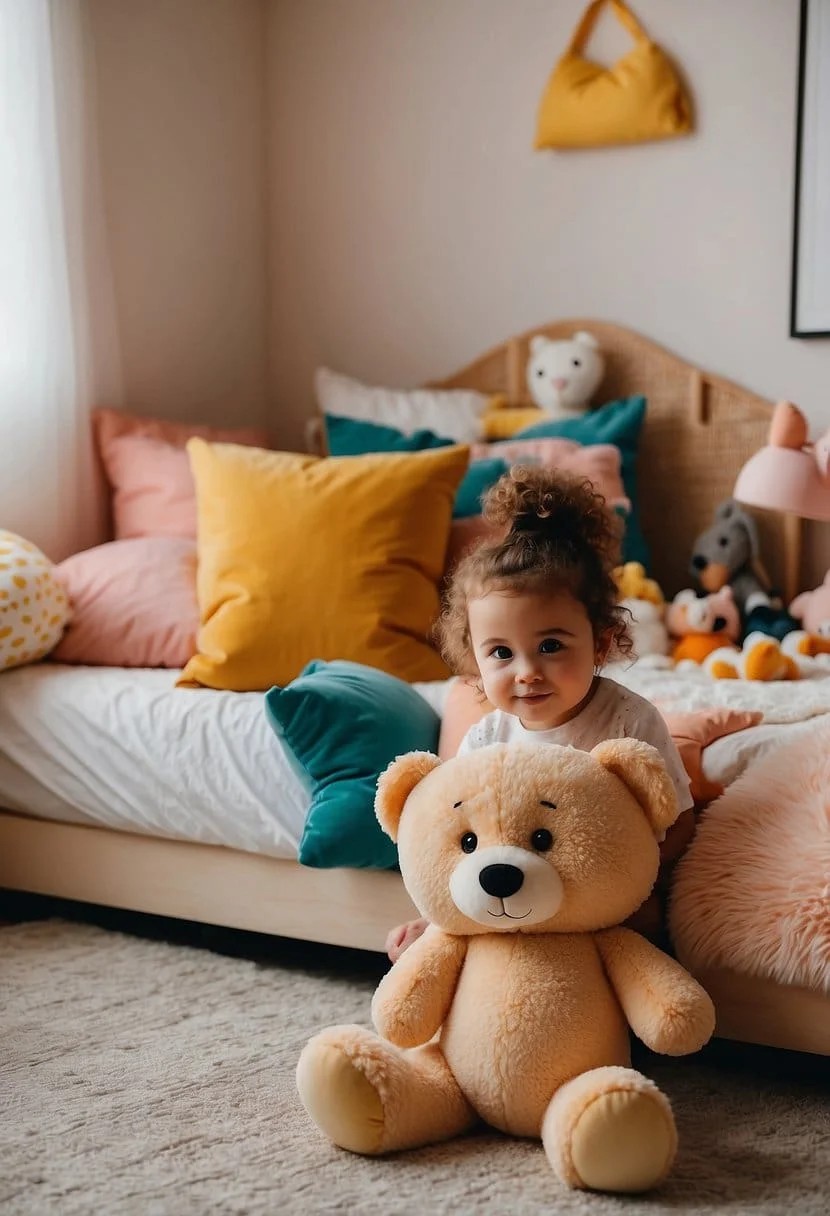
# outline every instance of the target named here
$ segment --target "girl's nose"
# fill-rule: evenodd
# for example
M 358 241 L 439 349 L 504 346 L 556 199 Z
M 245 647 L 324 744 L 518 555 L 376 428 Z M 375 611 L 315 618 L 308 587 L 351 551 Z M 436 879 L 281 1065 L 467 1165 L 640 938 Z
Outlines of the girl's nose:
M 516 681 L 522 684 L 538 682 L 542 678 L 541 674 L 535 665 L 528 662 L 523 665 L 517 673 L 516 677 Z

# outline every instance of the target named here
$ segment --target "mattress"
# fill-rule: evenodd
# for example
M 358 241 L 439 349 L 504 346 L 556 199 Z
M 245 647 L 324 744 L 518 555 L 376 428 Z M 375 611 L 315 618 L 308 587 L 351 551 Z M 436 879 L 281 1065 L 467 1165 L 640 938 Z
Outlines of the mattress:
M 222 845 L 279 857 L 296 858 L 309 798 L 264 717 L 261 694 L 244 694 L 174 688 L 177 671 L 79 667 L 45 664 L 5 672 L 0 680 L 0 806 L 40 817 Z

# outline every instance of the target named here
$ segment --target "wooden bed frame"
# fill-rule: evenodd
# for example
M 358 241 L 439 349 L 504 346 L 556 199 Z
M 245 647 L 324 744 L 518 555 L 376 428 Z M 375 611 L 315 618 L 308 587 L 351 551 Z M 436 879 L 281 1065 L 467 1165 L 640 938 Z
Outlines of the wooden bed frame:
M 0 811 L 0 887 L 353 948 L 382 951 L 388 928 L 416 914 L 398 875 L 391 872 L 307 869 L 296 863 L 224 848 L 38 819 Z M 583 318 L 552 323 L 513 337 L 437 384 L 507 394 L 512 405 L 527 405 L 523 371 L 533 333 L 566 338 L 582 328 L 595 334 L 607 358 L 607 373 L 597 397 L 598 402 L 642 392 L 649 400 L 638 469 L 641 519 L 653 552 L 652 572 L 669 596 L 687 583 L 686 565 L 694 536 L 711 522 L 714 505 L 730 495 L 739 466 L 766 441 L 771 404 L 758 396 L 699 369 L 631 331 L 605 322 Z M 718 1010 L 719 1036 L 830 1055 L 830 997 L 720 970 L 708 977 Z M 759 520 L 765 565 L 789 598 L 798 590 L 801 547 L 799 521 L 771 515 Z M 664 534 L 662 523 L 671 519 L 671 539 Z

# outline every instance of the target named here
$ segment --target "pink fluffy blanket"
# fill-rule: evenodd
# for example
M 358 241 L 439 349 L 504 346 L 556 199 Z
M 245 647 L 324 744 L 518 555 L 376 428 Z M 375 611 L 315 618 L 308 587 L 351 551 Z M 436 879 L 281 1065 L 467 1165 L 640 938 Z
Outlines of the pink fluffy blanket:
M 755 763 L 703 812 L 694 840 L 676 869 L 670 903 L 670 930 L 679 958 L 693 970 L 720 967 L 830 993 L 830 725 L 825 721 L 796 743 L 779 747 Z

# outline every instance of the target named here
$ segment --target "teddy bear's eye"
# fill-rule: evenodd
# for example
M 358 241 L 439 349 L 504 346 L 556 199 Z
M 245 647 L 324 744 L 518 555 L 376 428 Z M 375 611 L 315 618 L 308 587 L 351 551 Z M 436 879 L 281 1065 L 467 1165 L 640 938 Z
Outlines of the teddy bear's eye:
M 537 377 L 543 377 L 545 373 L 543 368 L 538 368 L 536 372 Z
M 471 832 L 466 832 L 461 838 L 460 844 L 463 852 L 469 854 L 474 852 L 477 846 L 478 840 L 476 834 Z
M 572 359 L 572 366 L 577 367 L 581 366 L 581 360 L 577 358 L 573 358 L 575 359 Z
M 531 844 L 534 849 L 541 852 L 549 851 L 553 844 L 553 837 L 551 832 L 547 828 L 542 828 L 534 831 L 531 836 Z

